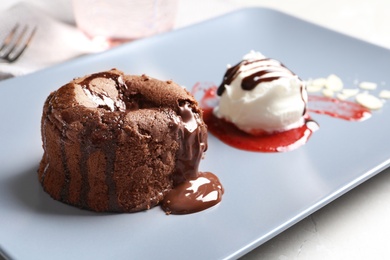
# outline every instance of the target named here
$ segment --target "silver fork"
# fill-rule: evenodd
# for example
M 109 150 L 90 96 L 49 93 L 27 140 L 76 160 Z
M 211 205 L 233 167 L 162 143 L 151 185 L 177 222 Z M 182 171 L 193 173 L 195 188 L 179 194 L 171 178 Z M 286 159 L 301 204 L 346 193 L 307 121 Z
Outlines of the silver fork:
M 20 24 L 16 24 L 5 38 L 0 47 L 0 59 L 6 61 L 10 63 L 15 62 L 23 53 L 29 45 L 31 41 L 34 36 L 37 29 L 35 26 L 28 35 L 28 25 L 24 26 L 21 32 L 17 33 Z

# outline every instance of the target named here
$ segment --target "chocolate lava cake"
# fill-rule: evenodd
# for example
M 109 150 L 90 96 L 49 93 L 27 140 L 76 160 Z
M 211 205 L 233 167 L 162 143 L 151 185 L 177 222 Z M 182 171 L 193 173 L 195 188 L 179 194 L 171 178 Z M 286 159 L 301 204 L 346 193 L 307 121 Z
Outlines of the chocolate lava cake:
M 98 73 L 75 79 L 49 95 L 44 106 L 41 124 L 41 129 L 44 153 L 38 172 L 39 179 L 45 191 L 55 199 L 81 208 L 101 212 L 133 212 L 148 209 L 160 203 L 164 197 L 173 187 L 197 176 L 199 163 L 207 146 L 207 130 L 202 118 L 202 113 L 194 97 L 180 86 L 171 81 L 161 81 L 144 75 L 140 76 L 124 75 L 121 71 L 114 69 L 109 71 Z

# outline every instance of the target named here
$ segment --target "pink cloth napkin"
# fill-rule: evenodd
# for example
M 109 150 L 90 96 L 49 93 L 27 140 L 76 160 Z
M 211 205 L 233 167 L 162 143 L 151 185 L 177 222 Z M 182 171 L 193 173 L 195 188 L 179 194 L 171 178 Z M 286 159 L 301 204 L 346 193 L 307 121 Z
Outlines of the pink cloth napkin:
M 13 75 L 15 76 L 27 74 L 78 56 L 96 51 L 93 46 L 92 42 L 80 31 L 76 27 L 57 20 L 46 13 L 34 5 L 26 3 L 19 3 L 4 11 L 0 12 L 1 21 L 0 30 L 0 43 L 17 23 L 20 25 L 18 31 L 20 33 L 24 25 L 28 25 L 30 30 L 37 28 L 35 35 L 29 47 L 15 63 L 7 63 L 0 60 L 0 76 Z

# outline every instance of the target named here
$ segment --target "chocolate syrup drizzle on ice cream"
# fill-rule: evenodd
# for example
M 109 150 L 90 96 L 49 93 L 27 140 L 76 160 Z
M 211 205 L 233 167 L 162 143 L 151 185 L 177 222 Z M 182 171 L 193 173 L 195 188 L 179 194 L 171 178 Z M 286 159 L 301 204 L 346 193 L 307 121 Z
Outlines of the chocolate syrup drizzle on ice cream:
M 270 82 L 281 78 L 285 78 L 294 79 L 298 76 L 287 68 L 280 62 L 276 60 L 265 57 L 259 53 L 252 52 L 245 56 L 244 56 L 243 60 L 235 66 L 228 68 L 224 76 L 223 81 L 220 85 L 217 92 L 220 97 L 226 89 L 225 85 L 230 85 L 241 73 L 245 73 L 246 76 L 242 78 L 241 86 L 243 90 L 252 90 L 259 84 L 263 82 Z M 303 87 L 303 82 L 301 86 Z
M 295 74 L 280 62 L 276 60 L 268 58 L 257 52 L 251 52 L 244 56 L 243 60 L 235 66 L 228 68 L 216 93 L 221 96 L 219 104 L 214 111 L 215 115 L 228 121 L 234 124 L 240 129 L 251 134 L 258 134 L 280 132 L 299 127 L 304 124 L 304 115 L 306 114 L 307 94 L 304 82 Z

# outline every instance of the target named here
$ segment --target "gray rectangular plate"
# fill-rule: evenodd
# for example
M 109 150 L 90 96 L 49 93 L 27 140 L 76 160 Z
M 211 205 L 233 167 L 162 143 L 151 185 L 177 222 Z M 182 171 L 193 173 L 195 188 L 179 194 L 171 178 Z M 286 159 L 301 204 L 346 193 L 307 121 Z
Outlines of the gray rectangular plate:
M 390 51 L 337 33 L 269 9 L 256 8 L 241 10 L 194 26 L 127 44 L 103 53 L 87 56 L 25 76 L 5 81 L 0 84 L 0 246 L 9 256 L 19 259 L 221 259 L 237 258 L 256 247 L 362 182 L 389 166 L 390 160 L 390 103 L 365 122 L 349 122 L 325 116 L 311 115 L 321 126 L 305 146 L 291 152 L 271 154 L 247 152 L 231 148 L 210 135 L 208 152 L 201 164 L 201 170 L 213 172 L 219 176 L 226 189 L 221 205 L 199 213 L 181 216 L 167 215 L 158 207 L 148 211 L 132 214 L 98 214 L 82 210 L 54 201 L 43 191 L 37 180 L 36 172 L 42 153 L 40 134 L 40 118 L 44 101 L 49 93 L 76 77 L 115 67 L 131 74 L 146 74 L 162 79 L 171 79 L 189 88 L 197 82 L 220 82 L 227 63 L 237 63 L 252 48 L 281 61 L 304 79 L 337 73 L 348 86 L 359 80 L 390 83 Z M 388 84 L 380 87 L 389 89 Z

